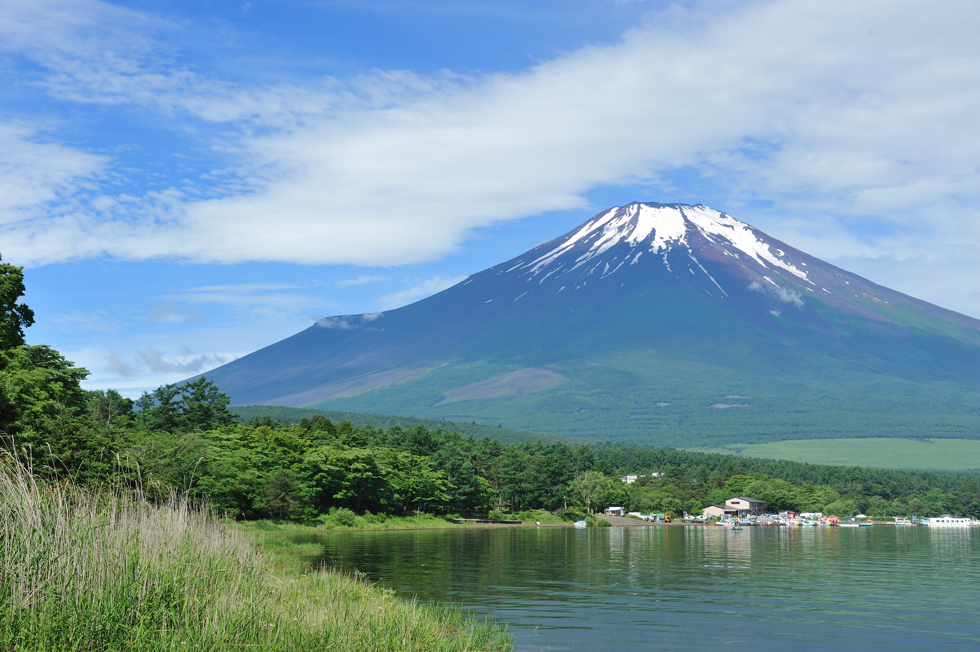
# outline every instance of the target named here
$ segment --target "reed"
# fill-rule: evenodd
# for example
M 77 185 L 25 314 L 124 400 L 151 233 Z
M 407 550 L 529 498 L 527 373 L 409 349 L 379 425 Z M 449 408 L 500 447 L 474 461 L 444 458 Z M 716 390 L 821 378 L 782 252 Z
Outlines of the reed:
M 436 608 L 404 600 L 354 577 L 328 571 L 276 576 L 262 551 L 206 509 L 197 508 L 175 494 L 153 504 L 128 491 L 80 488 L 64 482 L 54 485 L 39 484 L 28 469 L 8 457 L 0 463 L 0 649 L 41 651 L 84 650 L 354 650 L 510 650 L 512 644 L 505 628 L 477 621 L 460 610 Z

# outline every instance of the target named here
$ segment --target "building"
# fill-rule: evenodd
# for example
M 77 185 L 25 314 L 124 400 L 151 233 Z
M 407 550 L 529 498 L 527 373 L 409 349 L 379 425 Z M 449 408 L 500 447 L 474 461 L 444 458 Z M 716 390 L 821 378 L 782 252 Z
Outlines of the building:
M 726 500 L 726 507 L 737 510 L 739 516 L 752 515 L 759 515 L 766 512 L 766 503 L 758 499 L 747 497 L 734 497 Z
M 712 505 L 703 509 L 703 515 L 710 517 L 721 517 L 737 515 L 737 509 L 730 508 L 725 506 L 716 505 Z
M 630 475 L 622 476 L 621 481 L 627 484 L 631 484 L 637 482 L 638 479 L 648 477 L 646 474 L 641 475 L 637 474 L 632 474 Z M 649 477 L 656 478 L 662 476 L 662 473 L 649 473 Z

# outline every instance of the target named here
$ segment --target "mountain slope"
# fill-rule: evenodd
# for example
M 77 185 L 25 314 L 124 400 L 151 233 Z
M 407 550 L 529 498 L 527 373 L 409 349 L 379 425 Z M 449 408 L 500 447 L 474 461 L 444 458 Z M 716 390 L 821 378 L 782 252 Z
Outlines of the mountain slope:
M 805 254 L 725 214 L 703 206 L 634 203 L 602 212 L 575 230 L 415 304 L 381 314 L 329 317 L 297 335 L 207 373 L 237 404 L 260 403 L 482 421 L 585 438 L 631 438 L 678 445 L 822 436 L 980 436 L 980 322 L 885 288 Z

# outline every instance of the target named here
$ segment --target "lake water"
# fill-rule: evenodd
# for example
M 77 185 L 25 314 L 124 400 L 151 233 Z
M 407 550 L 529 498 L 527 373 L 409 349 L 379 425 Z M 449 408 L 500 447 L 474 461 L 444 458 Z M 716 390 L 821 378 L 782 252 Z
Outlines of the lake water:
M 867 650 L 980 649 L 980 529 L 876 528 L 748 528 L 736 532 L 720 527 L 640 527 L 575 530 L 568 527 L 329 533 L 322 536 L 324 562 L 333 567 L 356 569 L 374 581 L 425 602 L 460 603 L 473 612 L 509 623 L 518 650 L 649 650 L 750 649 Z

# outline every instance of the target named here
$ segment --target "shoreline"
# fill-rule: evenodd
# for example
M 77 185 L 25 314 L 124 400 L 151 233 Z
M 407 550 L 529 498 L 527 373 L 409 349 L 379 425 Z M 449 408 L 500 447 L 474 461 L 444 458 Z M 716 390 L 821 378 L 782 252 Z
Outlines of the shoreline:
M 284 535 L 291 534 L 311 534 L 373 532 L 482 529 L 528 528 L 573 528 L 575 523 L 570 521 L 541 523 L 526 521 L 519 523 L 457 523 L 449 522 L 426 524 L 397 524 L 393 527 L 387 527 L 383 524 L 371 524 L 365 527 L 306 525 L 290 523 L 274 523 L 267 521 L 240 521 L 234 523 L 233 527 L 250 534 Z M 718 527 L 720 523 L 714 522 L 673 521 L 669 522 L 647 521 L 617 516 L 594 515 L 599 519 L 609 522 L 612 527 Z M 895 522 L 887 521 L 875 522 L 872 526 L 896 526 Z M 776 527 L 790 529 L 798 527 L 742 525 L 746 528 Z

